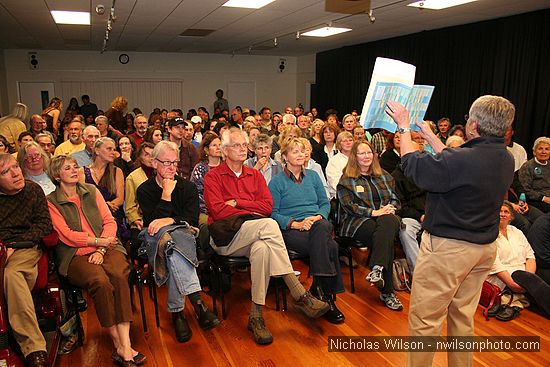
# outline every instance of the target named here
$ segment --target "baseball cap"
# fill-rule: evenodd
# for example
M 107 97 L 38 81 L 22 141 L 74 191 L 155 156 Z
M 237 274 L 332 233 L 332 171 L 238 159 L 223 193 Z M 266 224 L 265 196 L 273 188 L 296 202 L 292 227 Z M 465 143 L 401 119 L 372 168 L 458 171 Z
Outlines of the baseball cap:
M 169 120 L 168 125 L 170 127 L 174 127 L 181 124 L 185 124 L 185 120 L 181 118 L 177 117 Z
M 192 116 L 191 119 L 191 121 L 193 124 L 202 123 L 202 118 L 199 116 Z

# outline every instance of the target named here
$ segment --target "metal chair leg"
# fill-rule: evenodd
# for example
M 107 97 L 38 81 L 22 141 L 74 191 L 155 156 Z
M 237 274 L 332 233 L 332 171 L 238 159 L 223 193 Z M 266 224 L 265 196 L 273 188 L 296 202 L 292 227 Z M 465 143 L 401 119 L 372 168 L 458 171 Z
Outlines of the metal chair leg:
M 275 287 L 275 297 L 276 307 L 276 311 L 278 311 L 280 310 L 279 293 L 280 288 L 282 288 L 280 282 L 280 278 L 278 277 L 274 277 L 276 278 L 272 278 L 274 282 Z
M 155 319 L 157 328 L 160 327 L 160 321 L 158 307 L 158 301 L 156 288 L 156 284 L 154 280 L 154 275 L 150 268 L 149 271 L 149 280 L 148 278 L 149 284 L 149 288 L 152 295 L 154 305 L 155 315 Z
M 141 276 L 137 275 L 136 283 L 138 291 L 138 295 L 140 304 L 141 312 L 143 327 L 145 333 L 148 332 L 146 316 L 143 296 L 142 285 L 142 281 Z
M 349 267 L 350 277 L 351 293 L 355 293 L 354 279 L 353 260 L 352 254 L 352 250 L 351 246 L 346 250 L 348 251 L 347 256 L 348 254 L 348 265 Z
M 225 304 L 225 298 L 223 290 L 222 270 L 220 266 L 218 274 L 218 286 L 220 294 L 220 300 L 222 312 L 222 318 L 225 320 L 227 318 L 227 314 Z

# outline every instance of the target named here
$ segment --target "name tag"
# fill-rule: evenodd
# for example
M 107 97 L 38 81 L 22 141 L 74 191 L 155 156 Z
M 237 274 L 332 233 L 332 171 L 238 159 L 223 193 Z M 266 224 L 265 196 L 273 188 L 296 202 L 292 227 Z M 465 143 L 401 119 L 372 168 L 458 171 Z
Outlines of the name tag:
M 358 186 L 357 185 L 356 190 L 358 193 L 362 193 L 365 192 L 364 187 L 362 186 Z

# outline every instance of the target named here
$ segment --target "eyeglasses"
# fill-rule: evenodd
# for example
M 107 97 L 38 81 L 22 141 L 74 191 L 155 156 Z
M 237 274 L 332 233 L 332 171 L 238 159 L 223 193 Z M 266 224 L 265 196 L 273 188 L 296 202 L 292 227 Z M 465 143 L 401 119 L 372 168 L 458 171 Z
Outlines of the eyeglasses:
M 179 160 L 171 161 L 163 161 L 159 159 L 155 159 L 159 162 L 162 163 L 163 166 L 167 167 L 172 166 L 170 165 L 176 166 L 178 165 L 180 161 Z
M 42 155 L 40 154 L 33 154 L 35 155 L 30 155 L 26 157 L 26 160 L 29 161 L 37 161 L 41 159 L 42 157 Z
M 244 143 L 240 144 L 239 143 L 235 143 L 228 146 L 235 149 L 237 149 L 241 148 L 242 149 L 246 149 L 248 148 L 248 144 Z

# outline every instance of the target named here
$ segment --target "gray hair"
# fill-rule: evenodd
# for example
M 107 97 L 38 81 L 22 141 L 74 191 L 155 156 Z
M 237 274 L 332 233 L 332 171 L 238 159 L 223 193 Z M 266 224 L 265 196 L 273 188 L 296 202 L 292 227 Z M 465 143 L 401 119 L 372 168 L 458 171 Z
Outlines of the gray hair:
M 17 156 L 17 160 L 22 170 L 25 177 L 27 173 L 26 165 L 24 163 L 28 156 L 27 151 L 29 148 L 33 146 L 37 148 L 38 152 L 42 157 L 43 161 L 43 167 L 44 171 L 47 171 L 49 166 L 50 158 L 38 143 L 34 141 L 31 141 L 26 143 L 20 147 Z
M 175 152 L 178 157 L 179 157 L 179 149 L 175 142 L 164 140 L 163 140 L 158 143 L 155 146 L 151 154 L 152 160 L 157 159 L 160 154 L 165 151 L 170 150 Z
M 249 141 L 248 135 L 245 131 L 235 127 L 233 127 L 223 132 L 221 142 L 221 146 L 222 148 L 226 148 L 231 145 L 231 135 L 233 134 L 237 134 L 237 133 L 241 135 L 248 145 Z
M 285 124 L 285 121 L 289 119 L 291 119 L 293 124 L 295 125 L 296 123 L 296 117 L 292 114 L 284 114 L 282 118 L 282 123 Z
M 4 165 L 12 159 L 17 162 L 17 161 L 12 155 L 12 154 L 5 152 L 1 153 L 0 154 L 0 166 L 2 166 Z
M 252 144 L 254 151 L 260 143 L 264 143 L 271 147 L 272 143 L 272 139 L 269 135 L 265 134 L 259 134 L 254 140 Z
M 88 125 L 90 126 L 86 126 L 83 131 L 83 135 L 87 135 L 88 134 L 90 130 L 94 130 L 95 129 L 99 134 L 99 130 L 97 129 L 98 128 L 92 125 Z
M 55 144 L 55 142 L 51 133 L 47 132 L 43 132 L 36 135 L 34 139 L 37 143 L 39 139 L 45 137 L 49 138 L 52 144 Z
M 486 95 L 478 98 L 474 101 L 469 111 L 469 118 L 478 123 L 477 130 L 480 136 L 488 136 L 503 137 L 506 130 L 512 124 L 515 113 L 515 106 L 508 100 L 500 96 Z
M 545 144 L 550 145 L 550 138 L 548 137 L 543 136 L 536 139 L 533 145 L 533 151 L 534 153 L 539 144 Z
M 96 156 L 96 149 L 100 147 L 106 143 L 107 142 L 112 142 L 115 146 L 116 148 L 116 143 L 112 138 L 108 137 L 101 137 L 95 141 L 94 146 L 92 157 L 93 160 L 95 160 Z
M 100 115 L 96 117 L 94 121 L 96 124 L 98 121 L 102 121 L 108 125 L 109 125 L 109 121 L 107 117 L 103 115 Z

